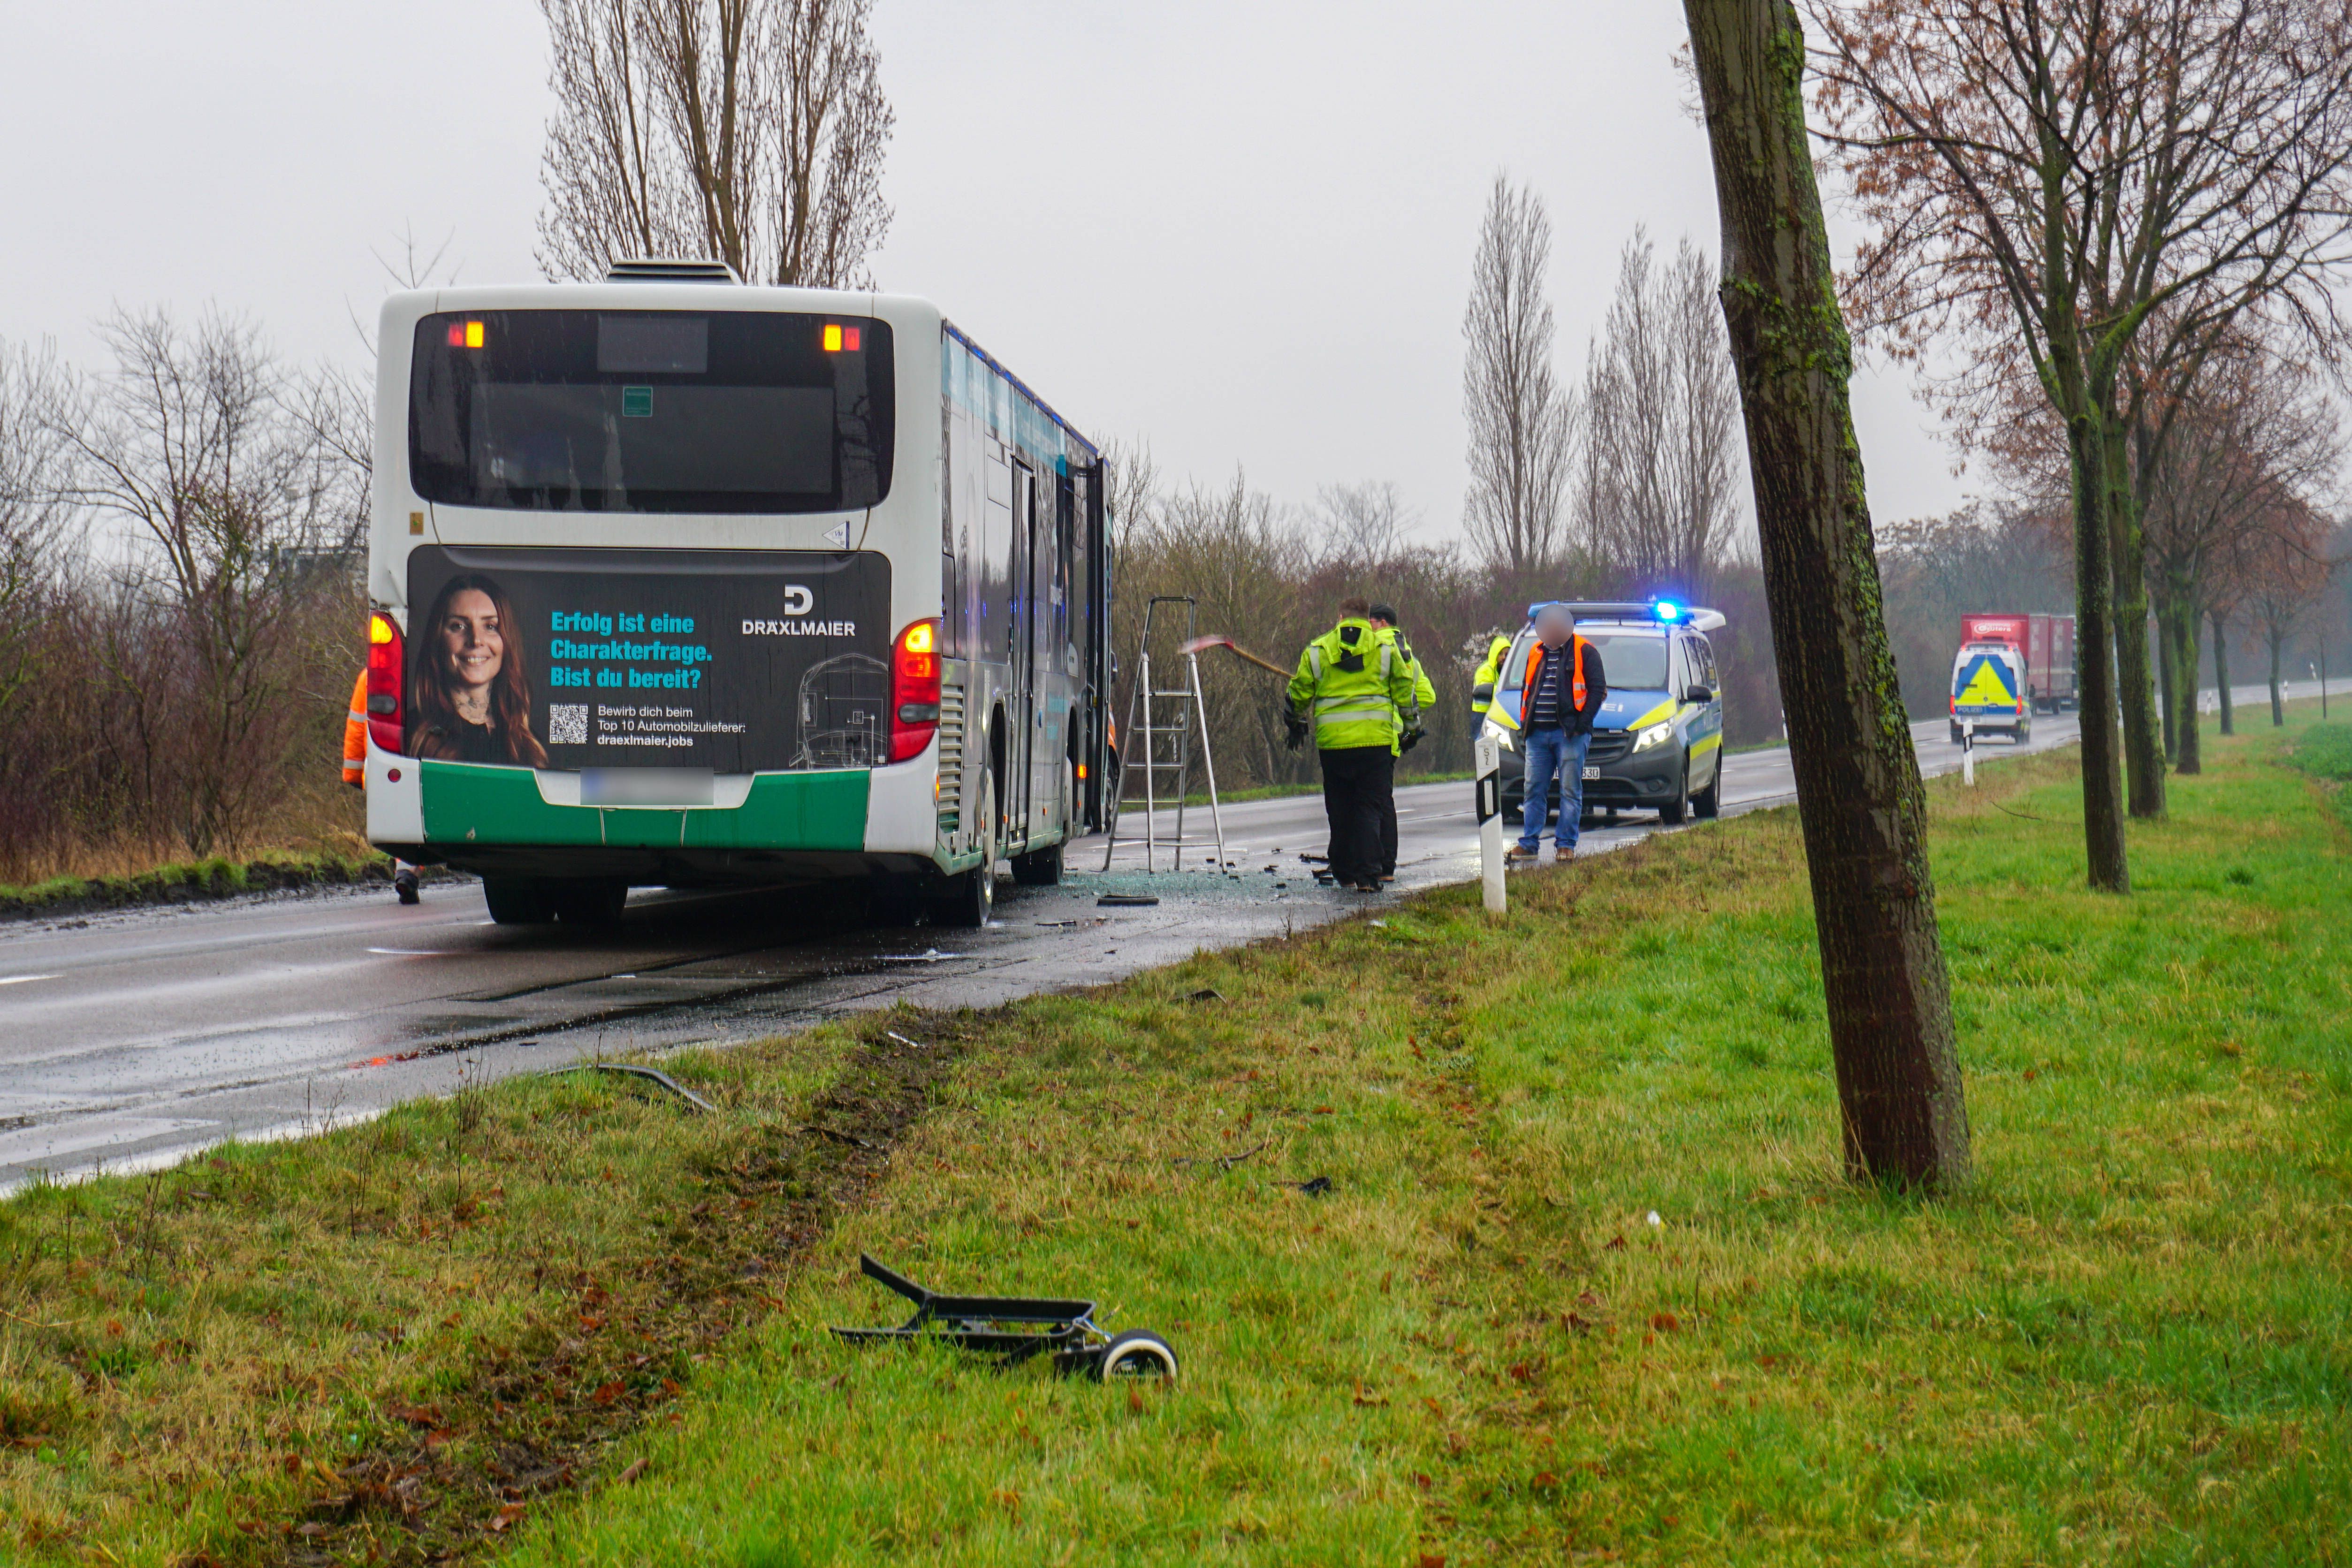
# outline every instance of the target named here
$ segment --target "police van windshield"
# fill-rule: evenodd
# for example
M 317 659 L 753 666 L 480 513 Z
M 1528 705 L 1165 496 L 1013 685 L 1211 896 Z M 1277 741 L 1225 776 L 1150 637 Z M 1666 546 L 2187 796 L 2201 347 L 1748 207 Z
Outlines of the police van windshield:
M 1668 685 L 1666 669 L 1667 653 L 1664 637 L 1654 634 L 1583 631 L 1581 635 L 1601 653 L 1606 681 L 1612 689 L 1664 689 Z M 1505 690 L 1517 690 L 1524 679 L 1527 648 L 1533 634 L 1524 632 L 1506 673 Z

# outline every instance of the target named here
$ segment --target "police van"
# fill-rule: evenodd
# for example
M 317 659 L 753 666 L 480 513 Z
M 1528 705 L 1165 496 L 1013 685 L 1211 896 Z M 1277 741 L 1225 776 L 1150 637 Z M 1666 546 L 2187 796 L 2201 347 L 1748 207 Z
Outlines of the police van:
M 1719 812 L 1723 714 L 1717 665 L 1707 633 L 1727 624 L 1720 612 L 1664 600 L 1644 603 L 1562 604 L 1577 619 L 1577 630 L 1601 655 L 1608 690 L 1597 716 L 1582 773 L 1584 814 L 1613 819 L 1621 811 L 1654 812 L 1662 824 L 1681 824 L 1688 815 L 1711 819 Z M 1520 750 L 1525 678 L 1536 613 L 1548 605 L 1537 603 L 1507 654 L 1482 730 L 1515 756 Z M 1523 821 L 1524 770 L 1505 764 L 1502 800 L 1507 821 Z M 1558 808 L 1557 784 L 1544 807 L 1547 818 Z

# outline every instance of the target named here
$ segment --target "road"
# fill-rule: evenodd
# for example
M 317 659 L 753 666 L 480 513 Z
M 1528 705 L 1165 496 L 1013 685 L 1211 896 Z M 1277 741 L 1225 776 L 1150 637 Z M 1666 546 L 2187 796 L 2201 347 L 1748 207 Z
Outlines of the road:
M 1222 813 L 1229 868 L 1213 869 L 1209 813 L 1189 811 L 1184 869 L 1145 875 L 1139 850 L 1123 844 L 1107 873 L 1099 837 L 1072 846 L 1066 882 L 1051 889 L 1001 888 L 996 921 L 977 932 L 845 924 L 837 893 L 641 891 L 610 933 L 495 927 L 473 882 L 429 886 L 420 907 L 399 908 L 384 891 L 341 889 L 0 927 L 0 1192 L 33 1177 L 152 1166 L 224 1139 L 296 1136 L 475 1081 L 558 1068 L 604 1052 L 749 1039 L 902 1000 L 920 1005 L 983 1005 L 1055 988 L 1107 982 L 1193 952 L 1314 925 L 1376 901 L 1317 887 L 1298 855 L 1324 847 L 1321 803 L 1314 795 L 1227 805 Z M 1475 876 L 1476 833 L 1466 784 L 1400 789 L 1400 889 Z M 1723 810 L 1732 815 L 1794 799 L 1787 752 L 1774 748 L 1727 758 Z M 1923 770 L 1938 773 L 1959 766 L 1942 720 L 1913 727 Z M 1588 833 L 1584 852 L 1603 853 L 1658 830 L 1648 818 Z M 2069 743 L 2076 732 L 2071 714 L 2036 722 L 2032 751 Z M 1104 894 L 1153 894 L 1156 906 L 1102 906 Z

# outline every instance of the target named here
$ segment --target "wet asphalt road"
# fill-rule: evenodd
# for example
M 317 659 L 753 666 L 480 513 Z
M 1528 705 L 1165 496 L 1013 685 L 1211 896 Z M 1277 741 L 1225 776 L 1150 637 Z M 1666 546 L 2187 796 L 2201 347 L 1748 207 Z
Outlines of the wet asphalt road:
M 890 1005 L 984 1005 L 1045 990 L 1105 982 L 1192 953 L 1319 923 L 1384 900 L 1318 888 L 1298 855 L 1324 847 L 1320 799 L 1305 796 L 1223 807 L 1228 870 L 1209 868 L 1214 845 L 1205 807 L 1187 812 L 1184 869 L 1145 875 L 1140 853 L 1123 843 L 1108 874 L 1099 837 L 1072 846 L 1064 885 L 1034 889 L 1001 883 L 996 921 L 982 931 L 862 925 L 848 900 L 801 891 L 636 893 L 618 927 L 604 934 L 494 927 L 473 882 L 428 886 L 421 907 L 400 908 L 385 891 L 344 889 L 0 927 L 0 1192 L 36 1175 L 145 1168 L 226 1138 L 278 1138 L 348 1122 L 414 1096 L 450 1092 L 465 1082 L 551 1069 L 599 1053 L 758 1038 L 844 1012 Z M 1400 889 L 1464 879 L 1477 874 L 1471 786 L 1459 783 L 1400 789 Z M 1775 748 L 1727 758 L 1723 810 L 1731 815 L 1794 799 L 1786 752 Z M 1924 771 L 1955 770 L 1958 756 L 1939 720 L 1913 730 Z M 1650 817 L 1587 832 L 1583 851 L 1600 853 L 1658 830 Z M 2076 731 L 2072 714 L 2036 722 L 2032 751 L 2071 742 Z M 1156 893 L 1156 907 L 1099 907 L 1101 894 Z M 1139 832 L 1140 811 L 1130 810 L 1122 833 Z

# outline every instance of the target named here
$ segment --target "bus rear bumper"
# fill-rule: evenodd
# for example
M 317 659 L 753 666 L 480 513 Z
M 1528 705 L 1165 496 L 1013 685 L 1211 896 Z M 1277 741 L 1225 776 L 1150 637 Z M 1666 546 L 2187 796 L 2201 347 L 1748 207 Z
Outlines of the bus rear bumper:
M 929 756 L 892 767 L 760 773 L 719 781 L 718 805 L 582 805 L 577 775 L 516 767 L 447 763 L 394 755 L 371 747 L 368 761 L 368 837 L 387 854 L 491 875 L 624 878 L 638 885 L 696 885 L 712 882 L 819 879 L 935 868 L 936 827 Z

